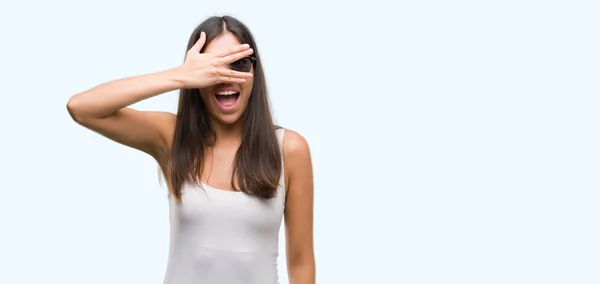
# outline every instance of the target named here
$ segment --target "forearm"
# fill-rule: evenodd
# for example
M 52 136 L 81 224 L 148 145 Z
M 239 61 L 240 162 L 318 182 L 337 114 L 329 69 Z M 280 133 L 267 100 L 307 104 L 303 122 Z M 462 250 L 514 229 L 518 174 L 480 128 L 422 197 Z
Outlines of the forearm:
M 101 118 L 109 115 L 123 108 L 154 96 L 184 87 L 179 78 L 179 69 L 175 68 L 154 73 L 124 78 L 105 83 L 75 95 L 68 101 L 68 108 L 73 116 Z
M 292 284 L 316 284 L 316 277 L 315 264 L 314 260 L 306 260 L 306 261 L 294 263 L 288 265 L 288 269 L 289 283 Z

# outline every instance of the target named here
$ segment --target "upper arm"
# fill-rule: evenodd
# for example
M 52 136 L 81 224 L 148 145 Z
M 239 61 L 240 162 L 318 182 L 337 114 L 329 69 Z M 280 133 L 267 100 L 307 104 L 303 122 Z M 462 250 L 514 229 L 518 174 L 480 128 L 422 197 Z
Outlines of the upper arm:
M 285 221 L 288 264 L 314 262 L 313 241 L 313 171 L 310 151 L 307 141 L 300 135 L 293 131 L 287 130 L 283 140 L 284 163 L 288 182 L 288 186 L 286 198 Z
M 72 114 L 75 121 L 79 124 L 116 142 L 139 150 L 149 154 L 156 159 L 162 159 L 171 142 L 172 136 L 175 126 L 176 116 L 170 112 L 152 111 L 141 111 L 130 108 L 124 108 L 104 118 L 82 117 L 77 117 Z

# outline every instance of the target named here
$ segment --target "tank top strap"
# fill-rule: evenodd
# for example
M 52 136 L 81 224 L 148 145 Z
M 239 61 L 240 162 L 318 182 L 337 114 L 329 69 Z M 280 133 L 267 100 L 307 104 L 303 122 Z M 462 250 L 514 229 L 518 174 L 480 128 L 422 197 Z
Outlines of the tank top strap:
M 276 131 L 276 134 L 280 149 L 282 149 L 283 140 L 285 129 L 283 128 L 278 128 L 274 131 Z
M 279 198 L 285 207 L 285 196 L 287 192 L 287 190 L 285 184 L 285 172 L 283 154 L 283 140 L 285 132 L 285 128 L 278 128 L 275 130 L 281 154 L 281 171 L 277 198 Z

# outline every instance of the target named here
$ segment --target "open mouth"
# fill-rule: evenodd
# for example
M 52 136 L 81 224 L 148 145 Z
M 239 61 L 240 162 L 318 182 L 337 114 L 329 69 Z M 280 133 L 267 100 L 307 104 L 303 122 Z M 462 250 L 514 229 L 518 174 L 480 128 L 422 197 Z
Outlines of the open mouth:
M 233 108 L 236 104 L 238 100 L 240 93 L 236 91 L 222 91 L 215 94 L 216 100 L 219 106 L 225 110 L 227 110 Z

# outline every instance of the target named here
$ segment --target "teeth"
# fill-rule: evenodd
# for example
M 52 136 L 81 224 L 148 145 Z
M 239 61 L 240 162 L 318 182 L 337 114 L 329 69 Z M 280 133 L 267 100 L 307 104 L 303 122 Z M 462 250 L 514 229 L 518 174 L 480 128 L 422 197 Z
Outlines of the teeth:
M 234 91 L 222 91 L 216 94 L 219 95 L 232 95 L 238 93 Z

